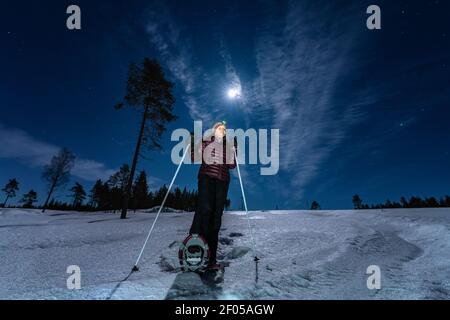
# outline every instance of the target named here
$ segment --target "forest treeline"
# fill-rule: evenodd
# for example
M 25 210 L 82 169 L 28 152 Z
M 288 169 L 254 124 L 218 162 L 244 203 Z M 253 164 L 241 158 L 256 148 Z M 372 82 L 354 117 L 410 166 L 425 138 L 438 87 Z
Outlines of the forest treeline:
M 128 164 L 123 164 L 120 169 L 105 181 L 97 180 L 89 192 L 86 191 L 83 185 L 77 182 L 70 188 L 65 201 L 51 198 L 46 205 L 46 209 L 57 210 L 96 211 L 112 211 L 121 210 L 124 194 L 129 177 L 130 171 Z M 156 190 L 150 191 L 145 170 L 142 170 L 134 181 L 129 202 L 129 209 L 134 210 L 147 209 L 161 205 L 168 188 L 164 185 Z M 189 190 L 185 187 L 182 191 L 179 187 L 175 187 L 168 195 L 165 206 L 171 208 L 190 212 L 195 210 L 198 195 L 196 190 Z M 9 206 L 11 207 L 34 208 L 43 208 L 43 205 L 38 205 L 38 196 L 37 192 L 30 189 L 27 193 L 23 194 L 19 202 L 20 206 Z M 15 179 L 10 179 L 2 190 L 6 196 L 2 206 L 6 207 L 9 200 L 16 197 L 19 190 L 19 182 Z M 231 201 L 227 199 L 226 209 L 230 207 Z
M 410 208 L 429 208 L 450 207 L 450 196 L 448 195 L 439 198 L 433 197 L 428 197 L 422 198 L 418 196 L 413 196 L 409 198 L 403 196 L 397 201 L 386 200 L 384 203 L 372 204 L 365 204 L 359 195 L 356 194 L 352 196 L 352 203 L 355 210 L 382 209 Z M 320 204 L 316 201 L 313 201 L 308 209 L 313 210 L 320 210 L 321 208 Z

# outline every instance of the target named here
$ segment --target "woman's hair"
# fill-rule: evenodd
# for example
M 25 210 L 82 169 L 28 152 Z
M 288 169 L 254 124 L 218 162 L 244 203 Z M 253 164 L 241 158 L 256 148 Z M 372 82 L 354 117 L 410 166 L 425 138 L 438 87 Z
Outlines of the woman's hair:
M 217 122 L 212 126 L 211 131 L 205 138 L 206 140 L 210 140 L 215 133 L 215 130 L 220 126 L 224 126 L 226 130 L 226 122 L 224 121 L 220 121 L 218 122 Z
M 212 129 L 215 131 L 219 126 L 224 126 L 226 130 L 226 122 L 224 121 L 219 121 L 221 122 L 216 122 L 213 127 Z

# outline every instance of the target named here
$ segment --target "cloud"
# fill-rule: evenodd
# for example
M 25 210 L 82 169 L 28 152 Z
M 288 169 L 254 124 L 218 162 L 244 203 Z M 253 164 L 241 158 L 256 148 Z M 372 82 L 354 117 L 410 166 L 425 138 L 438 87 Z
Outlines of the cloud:
M 249 92 L 243 88 L 241 80 L 235 67 L 233 63 L 231 55 L 225 44 L 223 37 L 223 34 L 220 34 L 220 48 L 219 52 L 225 64 L 225 76 L 229 84 L 230 88 L 237 89 L 241 94 L 238 100 L 240 104 L 240 108 L 243 112 L 244 119 L 247 127 L 249 127 L 251 119 L 249 117 L 252 111 L 248 102 Z
M 256 45 L 256 63 L 259 74 L 258 78 L 254 81 L 252 99 L 261 121 L 266 121 L 271 127 L 280 129 L 280 167 L 291 175 L 290 197 L 301 199 L 306 187 L 320 171 L 321 166 L 334 149 L 344 140 L 350 126 L 360 119 L 361 115 L 357 107 L 349 105 L 337 106 L 334 96 L 339 78 L 349 63 L 348 55 L 352 39 L 352 32 L 344 32 L 346 27 L 339 17 L 339 12 L 333 13 L 334 8 L 332 4 L 314 4 L 309 2 L 307 11 L 297 0 L 289 4 L 288 12 L 282 21 L 269 21 L 266 29 L 259 38 Z M 335 17 L 335 19 L 319 19 L 319 17 Z M 281 31 L 274 25 L 282 25 Z
M 58 147 L 36 140 L 25 132 L 21 130 L 12 128 L 7 128 L 0 124 L 0 158 L 8 158 L 17 159 L 30 166 L 42 166 L 48 163 L 53 155 L 57 153 L 59 149 Z
M 231 57 L 223 41 L 223 34 L 217 30 L 219 24 L 210 27 L 216 31 L 211 31 L 212 35 L 208 55 L 211 59 L 221 57 L 224 63 L 223 67 L 219 58 L 216 70 L 208 69 L 203 65 L 198 65 L 198 57 L 195 53 L 197 48 L 193 46 L 191 36 L 187 33 L 182 32 L 187 28 L 175 20 L 166 3 L 158 2 L 147 11 L 147 23 L 145 27 L 151 44 L 155 47 L 163 63 L 183 89 L 182 99 L 189 111 L 190 117 L 194 120 L 201 120 L 210 126 L 219 119 L 224 119 L 224 111 L 220 106 L 226 97 L 227 87 L 222 88 L 222 94 L 218 93 L 217 86 L 225 81 L 228 85 L 242 90 L 242 84 L 237 72 L 233 65 Z M 244 100 L 242 107 L 246 116 L 249 112 Z M 214 50 L 217 44 L 217 56 Z
M 22 130 L 13 128 L 7 128 L 0 124 L 0 158 L 13 159 L 20 161 L 22 163 L 31 167 L 39 167 L 48 164 L 53 156 L 60 150 L 60 147 L 38 140 Z M 76 158 L 74 167 L 71 174 L 87 181 L 94 181 L 98 179 L 106 179 L 115 171 L 107 168 L 104 164 L 91 159 Z
M 72 171 L 72 174 L 85 180 L 90 181 L 94 181 L 98 179 L 106 180 L 113 174 L 114 174 L 116 170 L 106 168 L 104 164 L 93 160 L 85 159 L 76 159 L 74 167 Z
M 204 73 L 200 67 L 194 69 L 190 52 L 192 52 L 187 41 L 180 37 L 180 30 L 172 18 L 166 6 L 162 3 L 154 4 L 148 14 L 148 22 L 146 26 L 146 31 L 149 36 L 150 41 L 158 51 L 165 64 L 171 73 L 182 86 L 184 93 L 183 98 L 184 102 L 188 108 L 191 118 L 195 120 L 201 120 L 208 123 L 212 123 L 211 111 L 205 107 L 210 104 L 204 95 L 202 100 L 202 92 L 207 92 L 204 86 L 208 79 L 204 77 Z

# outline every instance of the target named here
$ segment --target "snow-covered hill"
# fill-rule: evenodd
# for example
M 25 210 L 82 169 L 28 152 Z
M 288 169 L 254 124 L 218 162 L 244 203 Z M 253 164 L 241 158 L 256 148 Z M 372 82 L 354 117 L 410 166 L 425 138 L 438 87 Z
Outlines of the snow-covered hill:
M 223 286 L 211 292 L 180 292 L 179 298 L 260 299 L 450 299 L 450 209 L 398 209 L 394 210 L 346 211 L 256 211 L 250 213 L 258 254 L 261 259 L 259 266 L 259 281 L 255 284 L 255 271 L 246 219 L 243 212 L 228 212 L 224 214 L 219 257 L 229 263 Z M 51 211 L 42 215 L 38 210 L 0 209 L 0 299 L 165 299 L 175 280 L 178 266 L 177 256 L 178 242 L 185 238 L 193 213 L 166 213 L 162 214 L 140 264 L 141 270 L 122 282 L 128 276 L 156 213 L 131 213 L 128 220 L 120 220 L 118 215 L 106 213 L 84 213 Z M 366 270 L 369 265 L 378 265 L 381 270 L 381 290 L 369 290 L 366 285 L 367 277 Z M 68 290 L 66 268 L 71 265 L 78 265 L 81 269 L 81 290 Z

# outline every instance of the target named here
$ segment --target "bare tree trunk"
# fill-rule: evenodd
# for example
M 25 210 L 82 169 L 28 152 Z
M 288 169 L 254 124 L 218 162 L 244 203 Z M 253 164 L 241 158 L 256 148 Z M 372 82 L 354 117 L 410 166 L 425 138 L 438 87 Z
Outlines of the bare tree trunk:
M 134 155 L 127 186 L 124 194 L 122 211 L 121 215 L 121 219 L 126 219 L 129 202 L 131 194 L 132 185 L 139 155 L 143 137 L 144 133 L 146 119 L 148 110 L 148 106 L 146 106 L 143 115 L 139 134 Z
M 3 207 L 6 208 L 6 205 L 9 198 L 9 196 L 8 194 L 4 202 Z
M 54 181 L 52 185 L 48 194 L 48 196 L 44 204 L 42 211 L 42 213 L 45 213 L 49 200 L 54 190 L 56 183 L 56 181 Z

